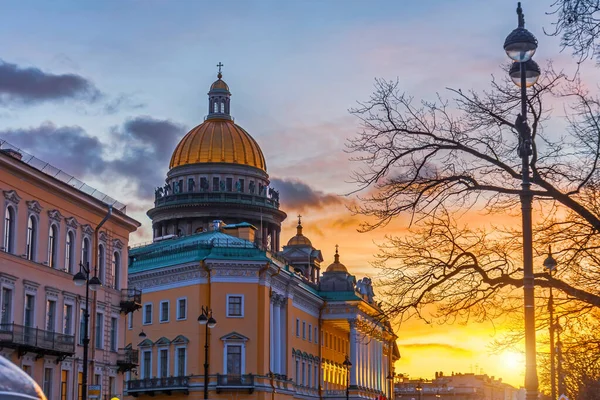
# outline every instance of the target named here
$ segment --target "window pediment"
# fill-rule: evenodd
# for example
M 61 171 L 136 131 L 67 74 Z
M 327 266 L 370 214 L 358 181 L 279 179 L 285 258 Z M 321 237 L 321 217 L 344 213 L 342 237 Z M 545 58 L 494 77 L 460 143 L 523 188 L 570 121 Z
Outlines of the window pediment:
M 42 208 L 42 207 L 39 202 L 35 200 L 30 200 L 32 201 L 26 201 L 27 206 L 30 211 L 35 213 L 38 214 L 41 212 Z
M 21 198 L 17 193 L 15 190 L 5 190 L 4 192 L 3 190 L 4 196 L 5 198 L 11 202 L 15 203 L 13 204 L 17 204 L 20 202 Z
M 228 334 L 221 337 L 220 339 L 225 342 L 245 342 L 249 340 L 249 338 L 243 335 L 236 332 L 232 332 Z
M 189 339 L 186 337 L 182 335 L 178 335 L 172 342 L 174 344 L 185 344 L 189 343 Z

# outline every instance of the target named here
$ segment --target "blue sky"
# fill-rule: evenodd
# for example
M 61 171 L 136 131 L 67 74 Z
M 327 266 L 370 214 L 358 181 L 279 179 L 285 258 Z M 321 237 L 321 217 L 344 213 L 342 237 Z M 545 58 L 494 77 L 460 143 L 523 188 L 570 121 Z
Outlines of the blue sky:
M 347 112 L 359 100 L 367 100 L 373 88 L 374 78 L 398 79 L 402 88 L 417 98 L 433 99 L 447 87 L 480 89 L 488 87 L 491 75 L 501 76 L 507 59 L 502 47 L 506 35 L 516 26 L 516 3 L 504 0 L 330 1 L 177 1 L 3 1 L 0 19 L 0 59 L 21 69 L 36 68 L 48 74 L 78 76 L 85 81 L 77 96 L 31 101 L 2 99 L 0 86 L 0 138 L 7 138 L 51 163 L 56 164 L 130 206 L 131 213 L 145 225 L 133 241 L 149 240 L 149 222 L 144 211 L 151 207 L 152 187 L 162 185 L 174 143 L 190 128 L 202 122 L 207 110 L 206 93 L 216 74 L 216 63 L 224 62 L 224 78 L 232 89 L 232 116 L 261 144 L 271 177 L 302 183 L 294 193 L 311 192 L 307 199 L 323 200 L 317 207 L 305 203 L 285 210 L 292 216 L 301 211 L 305 216 L 305 231 L 323 251 L 328 263 L 335 243 L 339 242 L 344 262 L 351 270 L 369 273 L 369 263 L 385 231 L 362 236 L 355 231 L 359 219 L 351 218 L 343 204 L 332 199 L 355 188 L 347 182 L 352 165 L 344 151 L 344 142 L 358 131 L 358 121 Z M 523 1 L 527 26 L 541 41 L 535 58 L 540 64 L 552 58 L 559 68 L 574 69 L 569 53 L 560 53 L 558 38 L 544 36 L 542 28 L 551 29 L 552 17 L 545 15 L 553 1 Z M 416 328 L 416 343 L 440 342 L 445 332 L 437 329 L 429 340 L 426 331 Z M 281 242 L 293 233 L 294 225 L 291 217 Z M 57 145 L 57 137 L 73 139 L 73 146 Z M 596 68 L 585 66 L 583 75 L 594 76 Z M 460 334 L 453 330 L 451 343 L 461 343 Z M 149 172 L 143 178 L 131 172 L 136 168 Z M 464 365 L 483 363 L 471 357 Z M 481 342 L 489 341 L 489 333 L 484 333 Z

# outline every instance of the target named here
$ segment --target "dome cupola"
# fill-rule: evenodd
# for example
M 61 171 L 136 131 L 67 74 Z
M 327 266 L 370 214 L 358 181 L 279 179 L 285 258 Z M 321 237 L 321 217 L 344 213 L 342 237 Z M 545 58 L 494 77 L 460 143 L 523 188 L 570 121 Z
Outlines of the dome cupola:
M 287 246 L 311 246 L 312 248 L 312 244 L 311 242 L 307 237 L 303 235 L 302 230 L 303 228 L 301 224 L 301 216 L 299 215 L 298 217 L 297 234 L 288 241 Z
M 338 247 L 340 246 L 336 245 L 336 251 L 334 257 L 334 262 L 327 267 L 326 271 L 327 273 L 332 272 L 339 272 L 348 273 L 348 271 L 344 264 L 340 263 L 339 258 Z
M 225 81 L 222 80 L 222 74 L 221 69 L 223 65 L 220 61 L 217 65 L 219 69 L 217 76 L 218 79 L 212 84 L 208 93 L 209 99 L 209 107 L 207 119 L 224 119 L 231 120 L 230 109 L 230 100 L 231 94 L 228 86 Z

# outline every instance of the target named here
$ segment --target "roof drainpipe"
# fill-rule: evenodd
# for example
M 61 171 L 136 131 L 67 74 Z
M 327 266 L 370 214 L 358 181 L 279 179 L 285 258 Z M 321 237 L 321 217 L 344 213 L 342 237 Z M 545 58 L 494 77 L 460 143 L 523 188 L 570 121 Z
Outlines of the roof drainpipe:
M 93 252 L 92 256 L 95 257 L 94 263 L 95 267 L 93 276 L 96 276 L 98 269 L 98 265 L 99 233 L 100 229 L 111 216 L 113 208 L 112 205 L 108 205 L 108 209 L 107 213 L 101 221 L 96 227 L 94 232 L 93 245 Z M 98 291 L 93 291 L 92 316 L 92 322 L 90 332 L 90 342 L 92 345 L 92 351 L 90 359 L 92 366 L 91 371 L 94 372 L 95 354 L 96 349 L 95 342 L 96 344 L 95 336 L 96 328 L 95 330 L 96 323 L 97 297 Z

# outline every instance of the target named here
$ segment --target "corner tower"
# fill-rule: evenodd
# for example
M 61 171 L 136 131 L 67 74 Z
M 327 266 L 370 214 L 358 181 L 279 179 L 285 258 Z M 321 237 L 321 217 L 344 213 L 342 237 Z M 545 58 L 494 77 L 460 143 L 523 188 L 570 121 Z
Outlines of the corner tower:
M 208 94 L 209 111 L 205 121 L 188 132 L 179 143 L 172 154 L 165 185 L 155 190 L 155 206 L 146 213 L 152 220 L 154 239 L 170 235 L 184 236 L 211 229 L 213 220 L 223 220 L 226 224 L 249 223 L 257 228 L 256 236 L 258 244 L 272 251 L 278 251 L 281 226 L 287 215 L 279 209 L 279 193 L 269 187 L 270 181 L 264 156 L 258 144 L 250 134 L 234 122 L 230 112 L 231 92 L 221 73 L 222 64 L 219 63 L 218 79 L 211 85 Z

